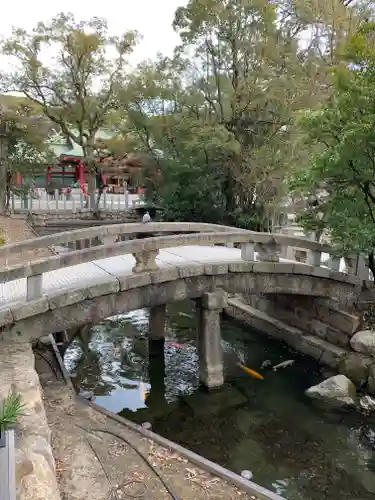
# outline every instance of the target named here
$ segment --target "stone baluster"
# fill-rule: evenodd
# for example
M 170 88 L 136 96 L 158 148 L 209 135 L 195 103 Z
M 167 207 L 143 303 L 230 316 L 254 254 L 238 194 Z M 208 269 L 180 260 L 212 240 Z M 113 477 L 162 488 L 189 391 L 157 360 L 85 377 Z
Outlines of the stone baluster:
M 311 250 L 308 254 L 308 256 L 307 261 L 308 265 L 319 267 L 321 266 L 321 251 L 315 250 Z
M 37 299 L 43 296 L 43 276 L 42 274 L 38 274 L 36 275 L 27 277 L 27 290 L 26 297 L 27 301 L 29 301 Z
M 294 255 L 295 259 L 297 262 L 306 263 L 308 262 L 308 252 L 305 250 L 299 249 L 295 249 Z
M 329 269 L 333 271 L 339 271 L 340 269 L 340 267 L 341 257 L 339 257 L 335 255 L 330 255 L 329 261 L 328 264 Z
M 254 261 L 255 259 L 255 255 L 254 244 L 252 243 L 241 243 L 240 247 L 241 249 L 241 256 L 242 260 L 247 261 Z
M 106 235 L 108 236 L 103 236 L 101 240 L 103 245 L 110 245 L 116 243 L 116 241 L 118 237 L 117 235 Z
M 221 387 L 224 383 L 222 350 L 221 343 L 220 315 L 226 303 L 226 294 L 221 290 L 205 293 L 200 301 L 198 301 L 199 308 L 198 313 L 198 348 L 200 364 L 200 381 L 207 389 L 213 389 Z
M 148 251 L 143 251 L 132 254 L 135 259 L 136 263 L 132 270 L 135 273 L 147 272 L 152 271 L 159 269 L 159 267 L 156 262 L 156 259 L 159 253 L 159 250 L 146 250 Z
M 357 276 L 361 279 L 365 280 L 369 280 L 369 273 L 370 275 L 368 264 L 368 258 L 361 254 L 358 257 L 357 272 Z
M 362 255 L 355 256 L 348 256 L 344 257 L 346 271 L 348 274 L 352 274 L 357 276 L 361 279 L 368 280 L 369 278 L 369 269 L 367 265 L 366 258 Z
M 272 242 L 268 243 L 257 243 L 255 246 L 255 252 L 257 252 L 257 260 L 267 262 L 279 262 L 281 250 L 281 245 L 276 244 L 276 242 Z
M 348 274 L 356 275 L 357 273 L 358 261 L 358 257 L 356 256 L 344 256 L 345 269 Z

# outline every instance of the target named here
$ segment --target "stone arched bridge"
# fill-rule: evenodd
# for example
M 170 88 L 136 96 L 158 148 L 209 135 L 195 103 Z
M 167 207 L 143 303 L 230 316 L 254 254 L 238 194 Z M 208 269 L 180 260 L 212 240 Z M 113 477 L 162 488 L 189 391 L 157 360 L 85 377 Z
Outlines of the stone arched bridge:
M 35 371 L 31 341 L 48 334 L 89 323 L 94 323 L 114 314 L 144 307 L 152 307 L 150 319 L 163 327 L 163 304 L 175 300 L 196 297 L 199 308 L 198 339 L 201 381 L 210 388 L 223 384 L 223 371 L 220 340 L 220 313 L 225 304 L 225 291 L 233 293 L 297 296 L 313 301 L 317 297 L 336 299 L 345 305 L 365 286 L 373 287 L 363 260 L 351 256 L 345 257 L 345 272 L 339 272 L 343 260 L 328 247 L 303 239 L 282 235 L 251 232 L 207 224 L 179 223 L 152 223 L 148 224 L 123 224 L 98 227 L 51 235 L 0 247 L 0 260 L 5 263 L 17 254 L 29 253 L 40 249 L 65 246 L 68 252 L 16 266 L 5 266 L 0 271 L 0 364 L 1 378 L 0 397 L 6 395 L 11 388 L 21 395 L 26 404 L 27 416 L 20 424 L 21 430 L 18 445 L 18 462 L 31 464 L 35 472 L 22 479 L 24 490 L 35 491 L 35 485 L 43 481 L 47 492 L 55 483 L 54 462 L 49 441 L 49 434 L 38 377 Z M 283 259 L 280 255 L 290 255 L 287 249 L 296 248 L 305 252 L 306 263 Z M 321 265 L 323 253 L 330 254 L 328 266 Z M 37 435 L 38 450 L 33 446 Z
M 23 335 L 31 340 L 58 331 L 97 321 L 114 314 L 189 298 L 198 298 L 209 292 L 221 289 L 231 293 L 282 294 L 334 298 L 344 304 L 357 294 L 368 277 L 368 270 L 360 259 L 349 257 L 345 258 L 346 272 L 340 272 L 340 259 L 329 247 L 304 239 L 277 234 L 259 233 L 209 224 L 183 223 L 151 223 L 147 224 L 123 224 L 99 227 L 51 235 L 0 247 L 0 258 L 7 260 L 12 254 L 56 246 L 78 247 L 76 242 L 85 241 L 88 248 L 70 251 L 41 260 L 2 269 L 0 273 L 1 290 L 0 303 L 0 326 L 4 335 Z M 303 263 L 279 258 L 286 247 L 305 248 L 308 262 Z M 332 253 L 328 267 L 321 267 L 321 253 Z M 143 239 L 130 239 L 140 233 Z M 146 233 L 159 234 L 149 238 Z M 89 246 L 92 241 L 97 246 Z

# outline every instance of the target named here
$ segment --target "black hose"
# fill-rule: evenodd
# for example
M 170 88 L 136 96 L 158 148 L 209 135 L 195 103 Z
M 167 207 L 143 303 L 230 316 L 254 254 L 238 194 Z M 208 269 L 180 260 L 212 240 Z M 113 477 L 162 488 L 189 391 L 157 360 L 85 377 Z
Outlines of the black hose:
M 105 500 L 110 500 L 113 494 L 115 496 L 115 500 L 120 500 L 118 493 L 119 490 L 122 490 L 125 494 L 127 496 L 131 498 L 143 498 L 148 490 L 147 486 L 144 482 L 137 480 L 126 481 L 120 484 L 121 485 L 112 486 L 112 482 L 110 477 L 107 472 L 105 467 L 99 455 L 88 438 L 84 438 L 100 464 L 102 468 L 108 482 L 110 486 L 110 490 L 106 496 Z M 124 489 L 131 485 L 135 484 L 143 484 L 144 489 L 141 493 L 135 494 L 130 494 L 129 492 L 125 492 Z
M 50 360 L 43 354 L 41 353 L 39 349 L 35 348 L 34 349 L 34 354 L 38 355 L 41 358 L 48 364 L 55 376 L 58 381 L 59 377 L 59 376 L 57 371 Z
M 170 495 L 173 500 L 180 500 L 178 496 L 175 494 L 171 488 L 166 482 L 162 476 L 155 468 L 139 449 L 135 446 L 128 440 L 121 435 L 115 432 L 105 429 L 87 429 L 77 424 L 75 425 L 87 433 L 101 433 L 105 434 L 110 435 L 117 438 L 125 443 L 136 452 L 139 456 L 153 472 L 158 478 L 163 485 L 166 490 Z M 94 452 L 97 456 L 95 449 Z M 91 448 L 93 449 L 91 445 L 90 443 Z

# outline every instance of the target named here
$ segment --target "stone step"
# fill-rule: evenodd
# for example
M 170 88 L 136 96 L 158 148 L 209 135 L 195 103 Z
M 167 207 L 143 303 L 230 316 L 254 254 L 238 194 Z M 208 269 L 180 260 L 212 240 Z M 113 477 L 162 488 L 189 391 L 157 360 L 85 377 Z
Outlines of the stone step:
M 191 395 L 182 396 L 181 399 L 196 415 L 203 414 L 216 414 L 222 411 L 238 407 L 246 403 L 247 399 L 239 390 L 234 387 L 229 386 L 225 386 L 219 390 L 209 393 L 201 391 L 197 391 Z

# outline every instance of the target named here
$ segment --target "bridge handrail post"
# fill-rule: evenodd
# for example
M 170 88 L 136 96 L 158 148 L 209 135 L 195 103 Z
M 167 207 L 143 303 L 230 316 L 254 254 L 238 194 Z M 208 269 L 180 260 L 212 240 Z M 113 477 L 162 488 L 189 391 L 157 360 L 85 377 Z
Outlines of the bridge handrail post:
M 359 254 L 358 256 L 357 269 L 357 276 L 364 280 L 369 280 L 370 271 L 368 265 L 368 259 L 366 255 L 366 258 L 363 254 Z
M 257 260 L 265 262 L 279 262 L 280 258 L 280 254 L 282 249 L 282 246 L 278 244 L 274 241 L 271 241 L 267 243 L 255 243 L 255 252 L 257 252 Z
M 157 265 L 156 260 L 160 250 L 146 250 L 148 251 L 143 251 L 132 254 L 136 262 L 132 270 L 135 273 L 147 272 L 152 271 L 159 269 L 158 263 Z
M 356 255 L 346 256 L 344 258 L 346 270 L 347 273 L 358 276 L 360 279 L 369 280 L 369 269 L 367 264 L 367 260 L 365 256 L 361 254 Z
M 26 300 L 29 301 L 37 299 L 43 296 L 43 274 L 39 274 L 31 276 L 27 277 L 27 281 L 26 286 L 27 287 L 26 294 Z
M 331 254 L 328 262 L 328 266 L 330 270 L 335 271 L 340 271 L 340 269 L 341 257 L 336 256 Z
M 307 264 L 312 266 L 319 267 L 321 266 L 321 261 L 322 251 L 312 250 L 308 252 L 307 263 Z
M 241 252 L 241 256 L 242 260 L 247 261 L 254 261 L 255 259 L 255 253 L 254 244 L 252 243 L 241 243 L 240 246 Z

